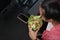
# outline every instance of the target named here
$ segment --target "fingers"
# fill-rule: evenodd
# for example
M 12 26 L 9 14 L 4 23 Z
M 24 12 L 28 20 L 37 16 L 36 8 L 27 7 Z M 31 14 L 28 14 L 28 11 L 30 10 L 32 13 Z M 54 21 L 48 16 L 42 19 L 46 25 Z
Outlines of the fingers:
M 32 28 L 28 27 L 29 28 L 29 32 L 31 32 L 38 33 L 39 29 L 38 29 L 35 31 L 32 30 Z
M 35 31 L 37 32 L 35 33 L 38 33 L 39 29 Z

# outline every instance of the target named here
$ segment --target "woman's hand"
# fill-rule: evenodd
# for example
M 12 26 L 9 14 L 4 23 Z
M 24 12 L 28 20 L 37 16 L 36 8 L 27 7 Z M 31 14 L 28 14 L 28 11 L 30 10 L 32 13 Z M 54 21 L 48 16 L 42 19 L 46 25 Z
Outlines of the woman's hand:
M 37 31 L 33 31 L 32 28 L 28 27 L 29 29 L 29 35 L 32 40 L 36 40 L 37 39 L 37 35 L 39 28 Z

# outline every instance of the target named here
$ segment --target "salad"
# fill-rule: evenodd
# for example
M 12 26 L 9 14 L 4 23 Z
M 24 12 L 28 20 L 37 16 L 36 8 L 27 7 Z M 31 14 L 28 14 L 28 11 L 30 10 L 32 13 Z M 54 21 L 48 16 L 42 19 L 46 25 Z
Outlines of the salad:
M 42 25 L 43 24 L 42 19 L 42 17 L 41 16 L 37 16 L 31 15 L 28 20 L 28 27 L 32 28 L 33 31 L 35 31 L 39 29 Z

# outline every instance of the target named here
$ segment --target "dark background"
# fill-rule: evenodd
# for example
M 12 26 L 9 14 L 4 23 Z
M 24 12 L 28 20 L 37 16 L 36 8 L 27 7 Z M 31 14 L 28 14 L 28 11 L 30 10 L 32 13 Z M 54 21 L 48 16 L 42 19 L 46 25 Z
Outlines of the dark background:
M 10 0 L 0 0 L 0 40 L 29 40 L 29 39 L 27 31 L 27 25 L 21 21 L 20 20 L 17 24 L 17 16 L 20 10 L 14 5 L 16 5 L 14 1 Z
M 0 0 L 0 40 L 30 40 L 29 36 L 28 36 L 28 27 L 27 27 L 27 24 L 23 23 L 22 21 L 18 20 L 17 16 L 21 11 L 23 14 L 28 14 L 31 15 L 32 13 L 33 15 L 37 15 L 37 13 L 39 13 L 39 5 L 40 5 L 40 0 L 37 1 L 34 4 L 32 3 L 31 5 L 28 4 L 28 6 L 26 4 L 22 5 L 16 2 L 15 0 Z M 44 30 L 45 28 L 41 29 L 41 30 Z M 33 4 L 33 5 L 32 4 Z

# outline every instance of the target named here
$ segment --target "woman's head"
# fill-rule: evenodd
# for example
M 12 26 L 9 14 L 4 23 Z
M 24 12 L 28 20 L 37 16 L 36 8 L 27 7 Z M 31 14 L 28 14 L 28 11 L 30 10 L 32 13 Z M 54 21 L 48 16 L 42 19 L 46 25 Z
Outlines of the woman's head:
M 51 19 L 56 21 L 59 22 L 60 22 L 60 0 L 44 0 L 40 6 L 40 15 L 42 16 L 45 21 L 46 19 L 46 21 Z

